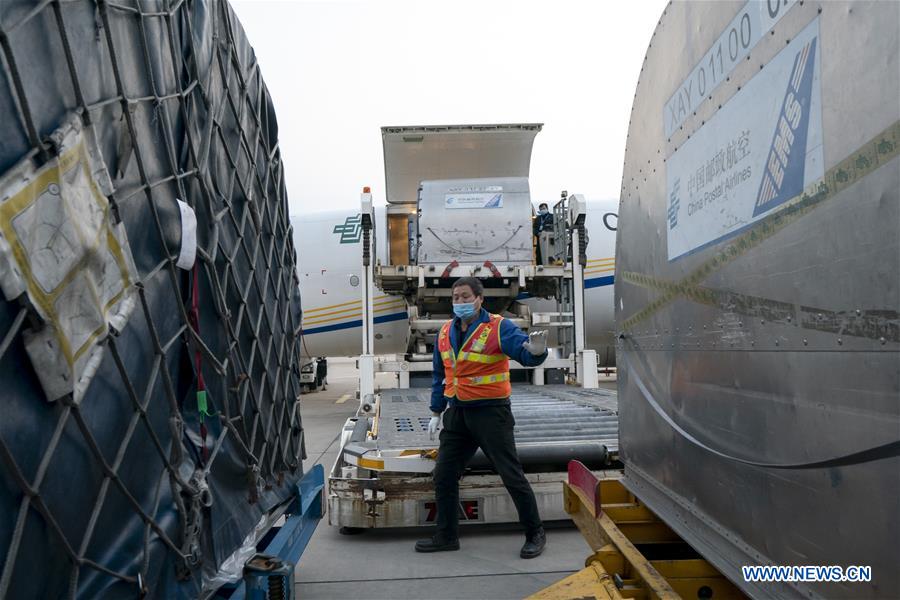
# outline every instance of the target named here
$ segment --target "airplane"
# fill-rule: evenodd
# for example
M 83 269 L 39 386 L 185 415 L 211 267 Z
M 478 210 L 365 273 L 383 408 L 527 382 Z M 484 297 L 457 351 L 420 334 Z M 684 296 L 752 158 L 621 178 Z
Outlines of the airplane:
M 301 354 L 307 361 L 320 357 L 349 357 L 362 353 L 362 315 L 360 282 L 362 225 L 359 210 L 345 210 L 313 213 L 291 218 L 298 259 L 298 271 L 303 309 Z M 585 272 L 585 304 L 586 346 L 597 351 L 600 367 L 615 366 L 613 311 L 614 258 L 618 205 L 617 201 L 602 201 L 588 201 L 586 224 L 589 239 Z M 379 290 L 374 298 L 375 354 L 404 354 L 408 335 L 406 302 L 402 296 L 388 295 Z M 385 230 L 386 208 L 375 207 L 377 260 L 385 264 L 388 252 L 388 237 Z M 556 302 L 537 298 L 522 300 L 536 311 L 553 311 Z

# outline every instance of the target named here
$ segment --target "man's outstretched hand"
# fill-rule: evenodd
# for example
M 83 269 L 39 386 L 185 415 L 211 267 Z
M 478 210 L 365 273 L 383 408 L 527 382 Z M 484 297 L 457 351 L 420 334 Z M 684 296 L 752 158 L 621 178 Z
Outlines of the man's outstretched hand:
M 543 331 L 534 331 L 530 333 L 528 341 L 523 344 L 523 347 L 531 354 L 535 356 L 539 356 L 545 353 L 547 349 L 547 336 L 548 332 L 545 330 Z

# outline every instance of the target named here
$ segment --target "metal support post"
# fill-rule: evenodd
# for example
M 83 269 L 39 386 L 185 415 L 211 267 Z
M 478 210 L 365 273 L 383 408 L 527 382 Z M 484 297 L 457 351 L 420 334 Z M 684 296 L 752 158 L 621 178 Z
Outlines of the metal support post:
M 586 262 L 586 248 L 585 229 L 584 225 L 587 211 L 585 200 L 582 195 L 571 195 L 568 202 L 568 220 L 571 232 L 572 256 L 573 308 L 575 335 L 576 376 L 578 384 L 585 388 L 592 389 L 598 387 L 597 362 L 596 352 L 592 350 L 585 350 L 584 286 L 584 266 Z
M 358 360 L 359 378 L 359 399 L 361 408 L 367 407 L 371 410 L 375 405 L 375 368 L 374 345 L 374 295 L 375 289 L 374 274 L 375 252 L 375 216 L 370 189 L 365 187 L 361 196 L 362 248 L 363 252 L 362 259 L 361 285 L 362 321 L 362 352 Z

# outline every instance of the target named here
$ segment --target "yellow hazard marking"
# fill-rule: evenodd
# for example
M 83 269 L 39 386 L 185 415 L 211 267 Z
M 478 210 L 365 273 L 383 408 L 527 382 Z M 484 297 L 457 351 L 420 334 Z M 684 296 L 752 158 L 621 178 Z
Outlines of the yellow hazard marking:
M 370 469 L 383 470 L 384 468 L 384 461 L 380 459 L 371 459 L 362 457 L 358 457 L 358 466 L 361 467 Z
M 435 460 L 438 452 L 437 449 L 405 449 L 400 452 L 399 457 L 409 457 L 413 456 Z
M 347 401 L 351 396 L 348 392 L 347 394 L 343 394 L 335 403 L 337 404 L 341 404 Z

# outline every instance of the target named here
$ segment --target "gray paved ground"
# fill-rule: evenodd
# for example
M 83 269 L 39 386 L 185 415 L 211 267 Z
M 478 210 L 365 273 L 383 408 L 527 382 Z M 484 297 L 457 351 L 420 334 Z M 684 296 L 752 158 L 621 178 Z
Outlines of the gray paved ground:
M 327 525 L 327 515 L 317 529 L 296 571 L 296 591 L 299 598 L 405 599 L 452 598 L 520 598 L 537 591 L 579 569 L 590 551 L 577 529 L 569 525 L 556 526 L 548 532 L 549 546 L 542 556 L 528 561 L 520 559 L 517 554 L 525 538 L 518 530 L 502 528 L 463 528 L 460 552 L 420 554 L 413 551 L 414 540 L 428 536 L 428 530 L 373 530 L 357 536 L 339 535 L 337 528 Z M 339 432 L 346 418 L 355 413 L 356 372 L 353 363 L 329 360 L 329 390 L 303 396 L 302 413 L 306 438 L 308 459 L 303 466 L 307 469 L 319 461 L 329 471 L 337 455 Z M 384 387 L 393 386 L 392 377 L 379 374 L 378 383 Z

